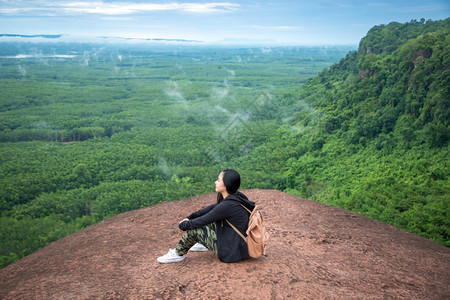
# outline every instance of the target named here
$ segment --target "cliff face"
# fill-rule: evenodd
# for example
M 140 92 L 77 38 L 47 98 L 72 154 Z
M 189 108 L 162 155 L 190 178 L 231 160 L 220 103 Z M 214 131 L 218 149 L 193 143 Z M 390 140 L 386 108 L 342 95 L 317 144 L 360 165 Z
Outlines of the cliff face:
M 252 259 L 232 264 L 221 263 L 212 252 L 188 253 L 184 262 L 169 264 L 158 264 L 156 258 L 175 246 L 182 233 L 178 228 L 178 222 L 191 212 L 215 201 L 215 194 L 209 194 L 174 202 L 164 203 L 115 216 L 51 244 L 0 271 L 0 299 L 9 299 L 220 299 L 299 299 L 348 298 L 444 299 L 450 297 L 450 249 L 420 237 L 354 213 L 303 199 L 273 190 L 243 190 L 245 194 L 263 208 L 271 239 L 267 256 L 256 260 Z

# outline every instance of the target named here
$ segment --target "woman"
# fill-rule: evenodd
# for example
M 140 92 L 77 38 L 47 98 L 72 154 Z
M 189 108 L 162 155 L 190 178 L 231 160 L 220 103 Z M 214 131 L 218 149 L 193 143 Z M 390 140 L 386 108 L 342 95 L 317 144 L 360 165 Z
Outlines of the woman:
M 164 263 L 178 262 L 184 260 L 186 253 L 195 245 L 196 251 L 202 251 L 197 247 L 201 244 L 218 255 L 219 259 L 223 262 L 234 262 L 248 258 L 248 252 L 246 243 L 225 220 L 226 219 L 238 229 L 244 236 L 248 226 L 249 214 L 240 204 L 252 211 L 255 206 L 254 202 L 249 201 L 245 195 L 238 191 L 240 184 L 240 176 L 237 171 L 230 169 L 225 169 L 219 174 L 218 179 L 215 183 L 215 189 L 217 193 L 217 203 L 213 204 L 193 213 L 179 223 L 179 228 L 186 232 L 181 239 L 175 249 L 170 249 L 168 253 L 163 256 L 157 258 L 157 262 Z

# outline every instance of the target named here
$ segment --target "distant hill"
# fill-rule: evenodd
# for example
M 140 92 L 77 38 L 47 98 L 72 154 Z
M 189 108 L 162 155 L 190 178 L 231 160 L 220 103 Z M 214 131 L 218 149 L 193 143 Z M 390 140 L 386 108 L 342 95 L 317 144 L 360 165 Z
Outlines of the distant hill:
M 252 259 L 232 264 L 221 263 L 212 252 L 188 253 L 184 262 L 163 265 L 156 262 L 156 258 L 175 246 L 182 233 L 177 226 L 177 222 L 189 213 L 215 201 L 215 194 L 207 194 L 175 202 L 169 202 L 117 215 L 62 239 L 0 270 L 0 299 L 184 299 L 347 299 L 446 299 L 450 294 L 450 249 L 418 236 L 354 213 L 303 199 L 273 190 L 243 190 L 245 194 L 263 208 L 270 234 L 268 256 L 256 260 Z
M 34 38 L 39 37 L 43 38 L 54 39 L 62 37 L 62 35 L 61 34 L 57 35 L 46 35 L 42 34 L 34 35 L 30 35 L 12 34 L 0 34 L 0 37 L 12 37 L 29 38 Z
M 0 41 L 2 41 L 1 38 L 9 38 L 9 41 L 15 37 L 14 41 L 18 41 L 22 40 L 25 41 L 29 41 L 34 38 L 41 38 L 51 40 L 59 39 L 67 41 L 82 42 L 82 41 L 95 42 L 103 42 L 107 41 L 116 42 L 121 42 L 123 43 L 129 41 L 140 42 L 138 41 L 146 42 L 144 41 L 163 42 L 199 43 L 203 41 L 196 40 L 178 39 L 150 38 L 133 38 L 111 37 L 104 36 L 100 37 L 96 37 L 82 38 L 80 37 L 61 34 L 54 35 L 38 34 L 33 35 L 11 34 L 0 34 Z

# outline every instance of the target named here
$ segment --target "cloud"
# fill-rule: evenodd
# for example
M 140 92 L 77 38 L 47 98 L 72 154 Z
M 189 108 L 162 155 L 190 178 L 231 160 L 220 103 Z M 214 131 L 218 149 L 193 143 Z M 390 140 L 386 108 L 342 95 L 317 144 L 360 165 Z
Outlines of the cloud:
M 128 17 L 111 16 L 110 16 L 105 16 L 100 18 L 101 20 L 110 21 L 130 21 L 134 19 L 130 17 Z
M 270 30 L 299 30 L 303 29 L 302 27 L 298 26 L 272 26 L 258 25 L 254 25 L 250 27 L 257 29 Z
M 19 5 L 23 2 L 17 2 L 5 2 L 9 7 L 0 8 L 0 14 L 13 14 L 42 13 L 49 13 L 82 14 L 118 15 L 125 15 L 148 12 L 165 11 L 178 11 L 194 13 L 206 13 L 227 12 L 236 10 L 240 8 L 239 4 L 226 2 L 222 3 L 213 2 L 209 3 L 179 3 L 175 2 L 162 4 L 158 3 L 113 2 L 107 3 L 102 1 L 92 2 L 84 1 L 62 2 L 52 2 L 48 1 L 36 2 L 31 1 L 27 6 Z

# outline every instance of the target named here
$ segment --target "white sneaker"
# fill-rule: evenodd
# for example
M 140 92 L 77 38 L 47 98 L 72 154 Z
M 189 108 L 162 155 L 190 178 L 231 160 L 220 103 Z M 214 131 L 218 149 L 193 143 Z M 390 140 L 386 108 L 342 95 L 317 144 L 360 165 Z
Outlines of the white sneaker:
M 162 256 L 157 258 L 157 261 L 161 263 L 166 263 L 179 262 L 184 260 L 185 258 L 185 256 L 181 256 L 176 253 L 175 249 L 170 249 L 166 254 Z
M 190 250 L 190 251 L 197 252 L 201 252 L 208 251 L 209 249 L 200 243 L 197 243 L 191 247 Z

